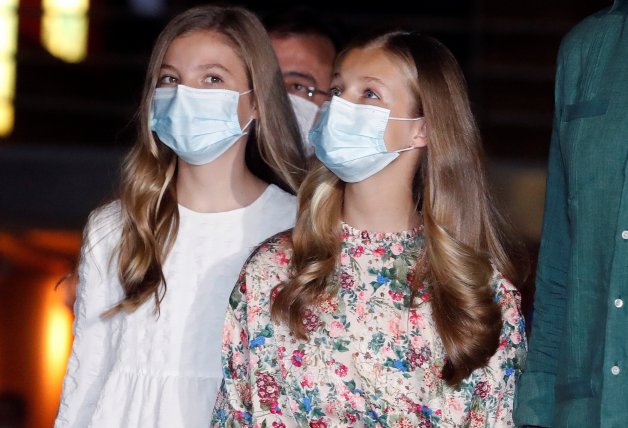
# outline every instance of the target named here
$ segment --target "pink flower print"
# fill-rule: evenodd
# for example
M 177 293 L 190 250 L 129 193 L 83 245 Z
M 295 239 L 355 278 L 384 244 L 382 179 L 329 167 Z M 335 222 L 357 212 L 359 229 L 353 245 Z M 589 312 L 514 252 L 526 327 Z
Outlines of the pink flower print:
M 260 373 L 256 373 L 257 377 L 256 384 L 258 390 L 257 394 L 261 403 L 263 404 L 270 405 L 276 402 L 279 396 L 279 387 L 275 379 L 271 374 L 267 373 Z
M 394 301 L 398 302 L 403 300 L 404 295 L 405 294 L 400 291 L 395 291 L 389 290 L 388 293 Z
M 409 320 L 412 325 L 417 328 L 424 328 L 425 326 L 424 320 L 422 314 L 415 310 L 412 310 L 410 313 Z
M 359 300 L 364 302 L 364 301 L 368 300 L 369 297 L 367 292 L 365 291 L 360 291 L 357 296 Z
M 304 354 L 303 352 L 299 350 L 295 350 L 292 355 L 292 361 L 293 365 L 297 367 L 301 367 L 303 362 Z
M 422 336 L 418 335 L 417 336 L 413 336 L 411 339 L 411 344 L 413 348 L 420 348 L 424 345 L 424 341 Z
M 384 247 L 381 247 L 381 246 L 373 250 L 373 254 L 376 258 L 380 258 L 385 252 L 385 251 Z
M 352 275 L 346 272 L 342 272 L 340 276 L 340 284 L 343 289 L 350 289 L 354 286 L 355 282 L 355 281 Z
M 360 245 L 357 246 L 352 248 L 351 248 L 349 252 L 354 256 L 352 257 L 358 258 L 362 255 L 364 254 L 364 247 Z
M 272 428 L 286 428 L 286 425 L 282 422 L 274 421 L 272 424 Z
M 511 342 L 516 345 L 520 344 L 522 340 L 522 336 L 519 331 L 515 331 L 511 333 L 510 338 Z
M 321 323 L 319 317 L 313 312 L 309 309 L 306 309 L 304 314 L 303 323 L 305 325 L 306 329 L 308 332 L 312 332 L 316 330 L 320 325 Z
M 396 356 L 389 344 L 385 346 L 383 346 L 380 351 L 381 353 L 384 357 L 388 357 L 396 359 Z
M 514 308 L 509 308 L 505 313 L 504 317 L 509 324 L 513 326 L 517 326 L 519 322 L 519 318 L 518 311 Z
M 278 403 L 276 402 L 275 402 L 270 405 L 270 412 L 273 414 L 283 415 L 280 407 Z
M 327 424 L 325 423 L 323 419 L 318 419 L 310 422 L 309 425 L 310 428 L 327 428 Z
M 249 365 L 250 367 L 254 367 L 258 364 L 259 360 L 259 355 L 258 357 L 257 353 L 253 353 L 249 354 Z
M 247 315 L 248 315 L 248 319 L 251 323 L 255 322 L 256 318 L 262 313 L 262 308 L 259 306 L 255 306 L 251 305 L 249 308 Z
M 451 408 L 453 410 L 458 413 L 462 411 L 463 407 L 462 403 L 460 399 L 449 396 L 447 398 L 447 407 Z
M 388 321 L 388 329 L 391 334 L 395 336 L 397 336 L 401 335 L 402 331 L 399 324 L 399 319 L 395 318 Z
M 485 427 L 485 420 L 484 415 L 476 411 L 471 411 L 469 414 L 468 418 L 469 422 L 467 426 L 470 428 L 476 428 Z
M 317 307 L 321 312 L 330 314 L 334 313 L 337 309 L 338 305 L 337 300 L 333 297 L 330 296 L 321 301 L 317 306 Z
M 357 422 L 357 416 L 353 413 L 347 413 L 346 416 L 349 421 L 353 423 Z
M 401 418 L 393 425 L 392 426 L 396 428 L 413 428 L 412 422 L 407 418 Z
M 402 244 L 398 242 L 396 242 L 392 244 L 390 248 L 391 252 L 396 256 L 401 254 L 404 250 L 404 248 Z
M 359 319 L 361 319 L 365 317 L 366 313 L 366 308 L 364 304 L 360 303 L 356 305 L 355 310 L 356 313 Z
M 278 252 L 274 254 L 272 258 L 274 263 L 275 263 L 279 266 L 281 266 L 286 265 L 289 261 L 284 252 Z
M 274 286 L 271 292 L 270 299 L 271 302 L 275 300 L 276 297 L 281 290 L 280 286 Z
M 481 381 L 476 384 L 474 391 L 474 394 L 482 398 L 483 398 L 487 397 L 490 393 L 491 392 L 491 388 L 490 384 L 486 381 Z
M 350 259 L 349 255 L 347 253 L 343 252 L 342 252 L 340 256 L 340 261 L 341 265 L 345 266 L 349 265 Z
M 408 356 L 408 360 L 410 364 L 410 370 L 415 370 L 419 368 L 424 364 L 430 360 L 431 356 L 431 350 L 426 346 L 419 349 L 420 350 L 411 349 Z
M 508 344 L 507 339 L 502 337 L 498 345 L 498 349 L 504 349 Z
M 246 295 L 247 289 L 246 285 L 246 281 L 245 280 L 241 280 L 240 283 L 239 290 L 242 295 Z
M 362 231 L 361 234 L 361 239 L 368 242 L 370 239 L 368 231 Z
M 345 331 L 345 327 L 344 326 L 340 321 L 336 320 L 335 320 L 330 323 L 329 330 L 329 336 L 332 337 L 337 337 L 341 335 Z
M 348 367 L 346 365 L 342 364 L 341 364 L 335 369 L 335 373 L 340 377 L 343 377 L 347 375 L 348 371 Z
M 233 362 L 237 365 L 241 365 L 245 362 L 244 355 L 240 352 L 235 351 L 233 354 L 232 359 Z

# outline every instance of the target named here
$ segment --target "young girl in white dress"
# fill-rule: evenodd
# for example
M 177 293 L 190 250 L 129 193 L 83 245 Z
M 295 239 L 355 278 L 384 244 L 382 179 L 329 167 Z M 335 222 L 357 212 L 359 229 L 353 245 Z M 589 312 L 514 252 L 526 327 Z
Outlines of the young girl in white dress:
M 333 82 L 331 103 L 325 104 L 309 138 L 320 161 L 307 176 L 299 192 L 299 213 L 295 229 L 267 240 L 247 261 L 232 295 L 226 320 L 223 355 L 225 380 L 213 414 L 213 427 L 331 428 L 348 427 L 426 428 L 431 427 L 511 427 L 515 386 L 526 354 L 526 338 L 516 283 L 520 280 L 514 241 L 493 202 L 484 170 L 480 137 L 470 109 L 463 76 L 453 55 L 439 42 L 427 36 L 401 31 L 382 34 L 354 44 L 338 56 Z
M 55 427 L 165 427 L 201 427 L 207 424 L 222 377 L 220 357 L 224 319 L 230 293 L 242 265 L 255 246 L 273 234 L 294 226 L 296 205 L 294 194 L 302 181 L 304 160 L 298 129 L 268 36 L 256 16 L 243 8 L 207 6 L 190 9 L 171 20 L 158 37 L 151 56 L 139 116 L 139 136 L 123 165 L 120 198 L 92 212 L 85 230 L 80 263 L 74 326 L 75 337 Z

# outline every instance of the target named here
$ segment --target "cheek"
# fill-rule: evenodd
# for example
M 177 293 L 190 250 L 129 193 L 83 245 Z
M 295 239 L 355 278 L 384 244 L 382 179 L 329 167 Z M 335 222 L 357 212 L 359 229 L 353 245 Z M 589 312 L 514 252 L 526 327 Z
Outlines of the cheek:
M 248 100 L 243 99 L 248 96 L 244 94 L 240 99 L 238 106 L 238 115 L 240 123 L 242 127 L 247 124 L 248 121 L 252 118 L 257 118 L 256 111 L 252 107 L 252 103 Z
M 410 128 L 407 124 L 403 123 L 389 123 L 384 133 L 384 140 L 388 151 L 393 151 L 409 147 L 411 143 Z

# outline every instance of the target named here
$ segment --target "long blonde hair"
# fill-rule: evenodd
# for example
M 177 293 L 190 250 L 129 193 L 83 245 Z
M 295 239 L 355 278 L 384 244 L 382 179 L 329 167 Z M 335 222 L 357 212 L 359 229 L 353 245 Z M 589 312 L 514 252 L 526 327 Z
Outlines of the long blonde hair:
M 179 220 L 176 189 L 177 158 L 173 151 L 154 137 L 151 131 L 149 121 L 152 100 L 163 58 L 172 41 L 182 35 L 196 31 L 213 31 L 226 36 L 245 65 L 259 114 L 255 127 L 248 140 L 245 155 L 247 166 L 255 175 L 294 194 L 298 189 L 305 174 L 305 159 L 297 123 L 285 90 L 279 67 L 269 38 L 259 19 L 252 12 L 240 7 L 201 6 L 192 8 L 174 17 L 161 32 L 155 43 L 149 63 L 141 102 L 138 112 L 139 136 L 123 163 L 120 191 L 122 234 L 118 254 L 118 273 L 124 292 L 124 299 L 102 316 L 108 317 L 120 311 L 132 312 L 152 296 L 155 301 L 157 311 L 166 291 L 166 281 L 162 270 L 163 263 L 177 236 Z
M 447 360 L 442 372 L 443 379 L 452 385 L 456 385 L 476 368 L 483 366 L 497 349 L 502 322 L 500 309 L 494 300 L 494 292 L 490 283 L 494 266 L 511 281 L 518 282 L 520 278 L 513 259 L 518 252 L 510 250 L 518 248 L 508 225 L 493 203 L 486 177 L 483 152 L 478 129 L 470 109 L 464 77 L 454 57 L 444 45 L 429 36 L 396 31 L 350 45 L 338 58 L 338 64 L 350 49 L 368 47 L 380 48 L 399 64 L 409 77 L 410 89 L 416 101 L 415 115 L 424 116 L 428 127 L 428 146 L 423 151 L 414 179 L 415 200 L 424 220 L 425 254 L 418 260 L 412 288 L 414 294 L 423 281 L 431 287 L 433 317 L 447 354 Z M 273 303 L 272 312 L 274 319 L 285 322 L 298 337 L 307 338 L 303 322 L 304 308 L 316 303 L 318 297 L 335 288 L 331 280 L 334 276 L 341 247 L 341 220 L 344 184 L 319 162 L 307 176 L 298 195 L 299 205 L 298 219 L 292 234 L 293 255 L 291 261 L 292 277 L 283 284 Z

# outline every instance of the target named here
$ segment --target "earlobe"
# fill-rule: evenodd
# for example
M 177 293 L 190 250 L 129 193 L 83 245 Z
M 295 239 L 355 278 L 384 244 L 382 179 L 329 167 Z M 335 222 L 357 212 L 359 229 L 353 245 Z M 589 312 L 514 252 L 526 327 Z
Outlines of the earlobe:
M 412 143 L 411 147 L 418 148 L 427 146 L 428 142 L 428 135 L 427 124 L 424 118 L 418 121 L 416 131 L 412 139 Z
M 259 119 L 259 114 L 257 106 L 257 100 L 258 99 L 254 98 L 251 107 L 251 117 L 255 120 Z

